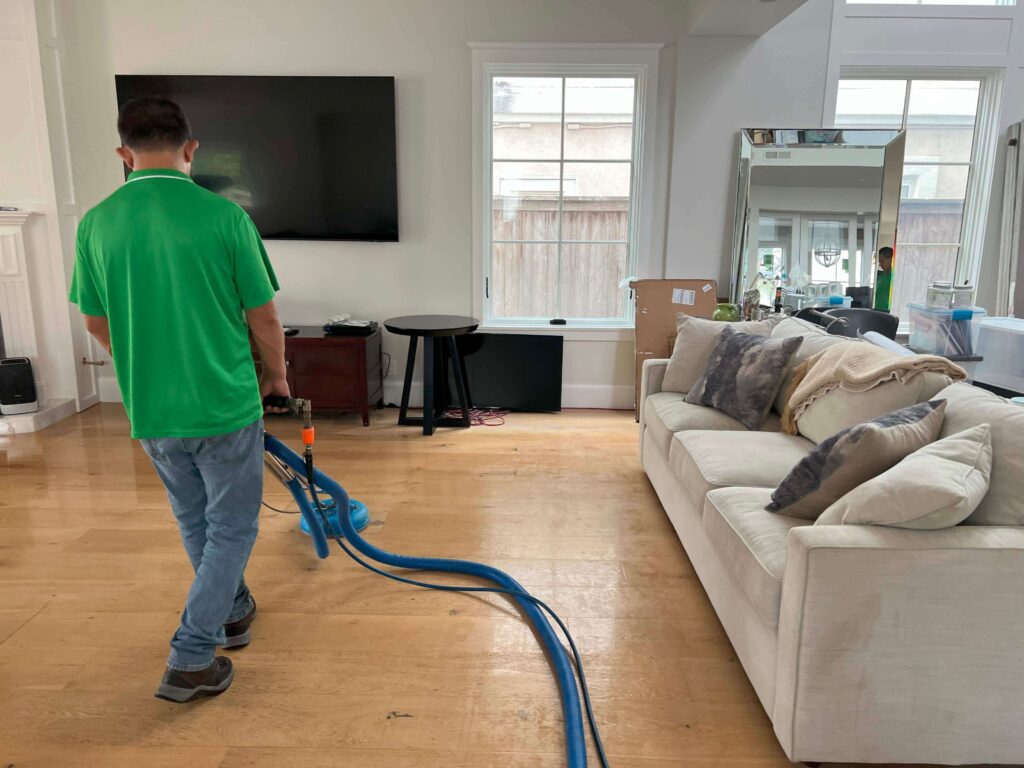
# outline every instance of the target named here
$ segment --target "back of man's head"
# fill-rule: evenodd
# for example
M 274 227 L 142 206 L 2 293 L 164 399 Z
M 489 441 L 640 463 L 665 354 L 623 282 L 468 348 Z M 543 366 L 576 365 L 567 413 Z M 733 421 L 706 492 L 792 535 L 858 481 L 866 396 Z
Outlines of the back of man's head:
M 118 130 L 121 140 L 122 146 L 137 152 L 154 152 L 175 150 L 192 140 L 191 129 L 187 117 L 179 105 L 167 98 L 146 96 L 130 100 L 121 106 L 118 117 Z
M 878 265 L 881 271 L 889 273 L 892 269 L 894 250 L 890 247 L 886 246 L 878 249 Z

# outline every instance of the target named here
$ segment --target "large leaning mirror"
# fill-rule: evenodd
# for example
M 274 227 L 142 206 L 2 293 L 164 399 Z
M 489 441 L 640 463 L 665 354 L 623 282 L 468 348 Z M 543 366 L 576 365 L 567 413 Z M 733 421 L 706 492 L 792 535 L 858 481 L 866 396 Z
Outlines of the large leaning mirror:
M 745 290 L 759 289 L 762 305 L 774 305 L 778 286 L 785 288 L 785 303 L 795 309 L 836 300 L 834 296 L 849 296 L 854 305 L 888 310 L 892 288 L 893 260 L 902 178 L 905 134 L 899 130 L 746 129 L 741 132 L 734 236 L 731 299 L 739 303 Z

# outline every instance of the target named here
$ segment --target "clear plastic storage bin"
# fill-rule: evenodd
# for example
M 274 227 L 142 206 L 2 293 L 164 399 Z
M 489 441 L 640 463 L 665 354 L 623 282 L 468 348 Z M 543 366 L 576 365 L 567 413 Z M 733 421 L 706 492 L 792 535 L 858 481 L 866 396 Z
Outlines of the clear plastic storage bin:
M 852 297 L 835 295 L 824 297 L 820 297 L 811 301 L 804 305 L 819 309 L 851 308 L 852 303 Z
M 910 347 L 917 352 L 953 357 L 975 355 L 981 326 L 981 321 L 987 314 L 986 310 L 978 307 L 968 308 L 952 308 L 948 309 L 931 307 L 918 303 L 910 303 L 908 307 L 910 326 Z
M 983 318 L 980 323 L 977 351 L 984 359 L 979 362 L 976 372 L 976 379 L 981 382 L 1024 394 L 1024 318 Z
M 852 298 L 845 296 L 833 296 L 815 297 L 800 293 L 783 292 L 783 304 L 796 311 L 806 308 L 812 308 L 820 310 L 835 308 L 849 308 L 852 304 Z

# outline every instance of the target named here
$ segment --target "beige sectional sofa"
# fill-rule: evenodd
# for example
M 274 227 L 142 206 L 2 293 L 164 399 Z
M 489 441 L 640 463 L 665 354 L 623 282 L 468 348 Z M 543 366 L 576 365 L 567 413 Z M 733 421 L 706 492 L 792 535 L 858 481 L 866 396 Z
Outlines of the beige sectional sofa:
M 875 526 L 821 525 L 764 511 L 775 486 L 816 443 L 806 436 L 779 433 L 782 394 L 761 432 L 750 432 L 726 414 L 684 402 L 684 394 L 660 391 L 668 360 L 648 360 L 643 368 L 640 433 L 641 461 L 790 760 L 811 762 L 1024 764 L 1024 409 L 969 385 L 929 373 L 904 386 L 893 381 L 862 395 L 839 393 L 802 416 L 800 429 L 821 439 L 832 432 L 908 404 L 934 398 L 948 399 L 942 438 L 978 423 L 992 423 L 994 463 L 989 494 L 966 524 L 943 530 L 921 531 Z M 816 327 L 788 318 L 772 329 L 771 336 L 802 335 L 806 338 L 791 365 L 834 343 L 865 343 L 825 335 Z

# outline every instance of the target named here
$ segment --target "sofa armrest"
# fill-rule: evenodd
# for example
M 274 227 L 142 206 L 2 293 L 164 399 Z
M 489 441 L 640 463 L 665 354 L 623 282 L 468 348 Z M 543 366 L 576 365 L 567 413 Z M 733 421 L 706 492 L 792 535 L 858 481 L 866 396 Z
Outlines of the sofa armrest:
M 641 377 L 641 383 L 639 395 L 639 410 L 642 418 L 644 402 L 647 396 L 660 392 L 669 361 L 668 359 L 648 359 L 643 362 Z
M 643 460 L 643 447 L 645 427 L 645 419 L 644 412 L 646 399 L 649 395 L 660 392 L 669 361 L 668 359 L 648 359 L 643 362 L 641 374 L 640 390 L 637 394 L 637 419 L 640 425 L 639 434 L 640 459 Z
M 936 531 L 919 531 L 871 526 L 800 526 L 789 533 L 779 626 L 776 691 L 772 718 L 778 739 L 793 761 L 929 763 L 1024 763 L 1024 737 L 1019 726 L 1024 719 L 1024 588 L 1024 528 L 958 527 Z

